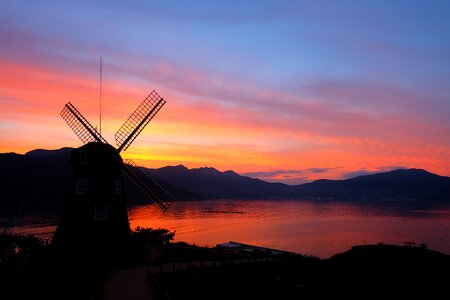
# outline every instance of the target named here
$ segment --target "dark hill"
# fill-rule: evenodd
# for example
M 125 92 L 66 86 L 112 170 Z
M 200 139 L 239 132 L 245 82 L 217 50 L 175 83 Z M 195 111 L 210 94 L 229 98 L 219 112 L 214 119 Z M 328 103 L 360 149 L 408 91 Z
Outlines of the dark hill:
M 69 162 L 70 154 L 73 148 L 63 148 L 56 150 L 45 150 L 39 149 L 28 152 L 24 155 L 9 153 L 0 154 L 0 164 L 1 168 L 0 177 L 1 187 L 3 194 L 1 198 L 0 203 L 16 203 L 20 202 L 33 203 L 65 203 L 67 191 L 72 173 L 72 168 Z M 124 175 L 124 188 L 126 189 L 130 204 L 148 203 L 147 197 Z M 172 195 L 178 199 L 199 199 L 201 196 L 186 190 L 183 190 L 163 181 L 158 181 L 161 185 L 171 192 Z
M 279 183 L 270 183 L 257 179 L 242 176 L 232 171 L 221 172 L 213 168 L 202 168 L 188 169 L 182 165 L 171 167 L 165 167 L 158 169 L 146 169 L 149 174 L 153 177 L 159 178 L 176 186 L 183 189 L 189 190 L 195 193 L 203 196 L 208 199 L 225 199 L 229 198 L 240 199 L 262 199 L 270 197 L 277 197 L 281 198 L 285 197 L 294 196 L 294 191 L 287 185 Z
M 73 149 L 73 148 L 64 147 L 64 148 L 53 150 L 38 149 L 32 150 L 26 153 L 25 155 L 29 157 L 43 157 L 56 156 L 60 155 L 65 157 L 69 157 L 68 156 Z
M 450 204 L 450 178 L 430 173 L 424 170 L 414 169 L 405 169 L 371 175 L 362 176 L 344 180 L 319 180 L 302 185 L 292 186 L 280 183 L 269 183 L 258 179 L 242 176 L 232 171 L 221 172 L 213 168 L 206 168 L 187 169 L 184 165 L 163 167 L 158 169 L 144 169 L 164 187 L 179 200 L 226 199 L 291 199 L 330 200 L 365 202 L 373 204 L 382 203 L 389 201 L 401 202 L 409 205 L 438 204 Z M 24 155 L 9 153 L 0 154 L 0 180 L 3 193 L 1 199 L 1 203 L 34 202 L 38 203 L 49 202 L 63 202 L 66 198 L 66 194 L 72 170 L 68 162 L 71 148 L 64 148 L 57 150 L 33 150 Z M 131 183 L 125 178 L 125 187 L 130 203 L 144 203 L 146 198 L 135 185 Z
M 328 282 L 329 288 L 338 293 L 345 292 L 348 296 L 352 291 L 354 296 L 371 291 L 384 296 L 395 292 L 403 298 L 408 295 L 417 297 L 417 292 L 425 292 L 428 298 L 439 298 L 449 279 L 447 270 L 450 266 L 450 256 L 439 252 L 426 249 L 426 244 L 421 247 L 412 247 L 381 244 L 375 245 L 355 246 L 349 251 L 335 255 L 325 261 L 324 271 L 318 279 Z M 350 281 L 355 290 L 346 289 Z
M 68 164 L 70 151 L 67 147 L 56 151 L 39 150 L 31 151 L 24 155 L 20 155 L 14 153 L 0 154 L 0 167 L 1 165 L 0 179 L 2 190 L 2 202 L 44 202 L 61 201 L 65 194 L 70 179 L 71 169 Z
M 319 180 L 309 183 L 297 186 L 298 193 L 306 196 L 330 198 L 364 201 L 371 201 L 375 200 L 380 201 L 390 201 L 394 200 L 405 201 L 417 201 L 450 202 L 450 177 L 441 176 L 419 169 L 398 169 L 390 172 L 361 176 L 345 180 Z

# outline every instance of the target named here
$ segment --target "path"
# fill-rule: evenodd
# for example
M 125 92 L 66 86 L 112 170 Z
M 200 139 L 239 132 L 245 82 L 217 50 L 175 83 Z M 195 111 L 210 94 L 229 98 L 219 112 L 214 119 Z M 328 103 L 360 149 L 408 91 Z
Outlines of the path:
M 204 267 L 219 266 L 226 264 L 244 264 L 263 263 L 271 261 L 276 261 L 279 259 L 270 259 L 264 258 L 260 259 L 252 258 L 247 258 L 245 259 L 240 259 L 220 261 L 198 261 L 171 263 L 167 263 L 160 265 L 156 265 L 142 266 L 124 269 L 113 270 L 109 271 L 103 284 L 103 299 L 108 300 L 120 300 L 124 299 L 143 300 L 160 299 L 157 294 L 156 288 L 148 283 L 147 278 L 148 273 L 157 274 L 161 272 L 168 273 L 184 270 L 191 266 L 200 268 Z
M 121 300 L 125 299 L 144 300 L 158 299 L 155 292 L 147 282 L 147 266 L 133 268 L 113 270 L 108 273 L 103 286 L 103 299 L 108 300 Z

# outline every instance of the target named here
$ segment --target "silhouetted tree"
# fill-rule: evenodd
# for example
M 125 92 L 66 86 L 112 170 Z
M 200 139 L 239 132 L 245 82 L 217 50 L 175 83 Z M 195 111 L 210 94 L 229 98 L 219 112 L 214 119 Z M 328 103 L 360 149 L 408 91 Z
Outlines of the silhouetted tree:
M 28 253 L 38 248 L 43 247 L 48 244 L 46 240 L 41 239 L 33 235 L 12 234 L 14 235 L 0 235 L 0 264 L 20 254 Z
M 142 228 L 138 225 L 132 233 L 132 237 L 133 241 L 142 246 L 148 246 L 152 245 L 157 247 L 161 247 L 167 245 L 173 239 L 175 235 L 175 231 L 171 231 L 167 229 L 161 228 L 156 229 L 150 228 Z

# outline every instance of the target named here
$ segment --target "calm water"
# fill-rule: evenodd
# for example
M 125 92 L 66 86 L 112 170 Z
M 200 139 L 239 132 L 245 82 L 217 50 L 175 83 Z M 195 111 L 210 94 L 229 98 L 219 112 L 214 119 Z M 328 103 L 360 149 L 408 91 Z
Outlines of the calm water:
M 233 241 L 313 255 L 325 258 L 337 253 L 348 250 L 352 245 L 363 244 L 383 243 L 402 244 L 407 241 L 426 244 L 429 248 L 450 254 L 450 209 L 428 210 L 408 210 L 393 207 L 387 208 L 378 208 L 339 203 L 315 204 L 311 202 L 293 201 L 247 201 L 213 200 L 215 201 L 177 202 L 165 214 L 154 205 L 129 207 L 129 217 L 132 229 L 137 226 L 157 228 L 161 227 L 176 231 L 175 240 L 211 247 L 219 243 Z M 54 218 L 46 220 L 43 216 L 38 223 L 35 218 L 19 219 L 14 232 L 41 234 L 46 237 L 51 237 L 56 225 Z

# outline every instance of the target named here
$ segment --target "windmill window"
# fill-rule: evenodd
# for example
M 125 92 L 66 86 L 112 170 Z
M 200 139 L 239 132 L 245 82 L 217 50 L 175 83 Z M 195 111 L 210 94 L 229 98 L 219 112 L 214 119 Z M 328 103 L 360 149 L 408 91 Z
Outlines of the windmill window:
M 85 150 L 80 150 L 80 164 L 87 164 L 87 151 Z
M 115 182 L 115 193 L 119 195 L 122 194 L 122 181 L 120 179 L 116 179 Z
M 107 205 L 96 205 L 95 208 L 95 214 L 94 216 L 95 220 L 106 220 L 107 218 L 108 209 Z
M 78 194 L 82 194 L 86 193 L 88 184 L 88 180 L 84 178 L 80 178 L 77 180 L 76 189 L 76 193 Z

